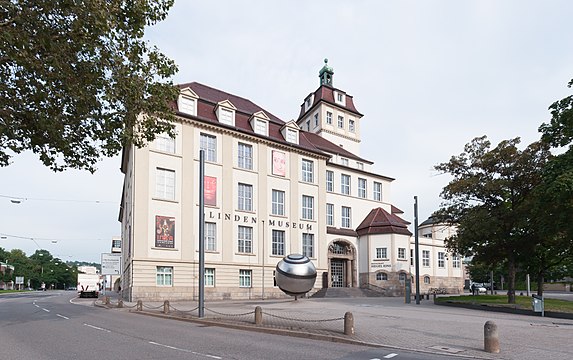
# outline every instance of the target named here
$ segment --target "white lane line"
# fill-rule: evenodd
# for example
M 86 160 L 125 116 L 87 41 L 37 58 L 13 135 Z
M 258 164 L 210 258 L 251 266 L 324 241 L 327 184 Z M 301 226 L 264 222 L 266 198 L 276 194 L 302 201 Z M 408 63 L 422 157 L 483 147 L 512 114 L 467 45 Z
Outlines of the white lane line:
M 389 354 L 385 356 L 384 357 L 384 358 L 389 359 L 394 357 L 398 355 L 399 354 L 394 353 L 390 353 L 392 354 Z
M 50 312 L 50 310 L 43 308 L 41 309 L 46 312 Z
M 110 333 L 111 333 L 111 331 L 107 329 L 101 328 L 93 325 L 87 324 L 84 323 L 83 325 L 87 326 L 94 329 L 107 332 Z
M 65 316 L 58 314 L 56 314 L 57 316 L 63 318 L 67 320 L 69 320 L 69 318 Z
M 40 306 L 36 304 L 33 305 L 38 308 L 40 307 Z
M 151 341 L 149 341 L 150 344 L 159 346 L 167 348 L 174 350 L 190 353 L 196 355 L 210 358 L 215 359 L 222 359 L 222 357 L 206 354 L 196 352 L 186 349 L 179 348 L 159 343 Z

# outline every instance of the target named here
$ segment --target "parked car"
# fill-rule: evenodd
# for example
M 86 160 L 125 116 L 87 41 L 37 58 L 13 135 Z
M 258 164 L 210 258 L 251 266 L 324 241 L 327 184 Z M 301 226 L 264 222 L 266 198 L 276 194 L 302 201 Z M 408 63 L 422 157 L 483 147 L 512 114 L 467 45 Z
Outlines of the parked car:
M 484 295 L 487 291 L 486 286 L 482 283 L 472 283 L 470 286 L 470 291 L 473 293 L 484 293 Z

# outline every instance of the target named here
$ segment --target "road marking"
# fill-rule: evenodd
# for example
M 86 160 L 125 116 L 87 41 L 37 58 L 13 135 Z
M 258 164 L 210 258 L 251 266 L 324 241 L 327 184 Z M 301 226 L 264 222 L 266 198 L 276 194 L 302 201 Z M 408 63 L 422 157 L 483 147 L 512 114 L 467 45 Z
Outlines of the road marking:
M 33 305 L 38 308 L 40 307 L 40 306 L 36 304 Z
M 65 316 L 58 314 L 56 314 L 57 316 L 63 318 L 67 320 L 69 320 L 69 318 Z
M 394 353 L 390 353 L 392 354 L 389 354 L 383 357 L 386 359 L 389 359 L 394 357 L 398 355 L 399 354 Z
M 185 349 L 175 347 L 155 342 L 151 341 L 149 341 L 150 344 L 159 346 L 167 348 L 174 350 L 190 353 L 195 355 L 202 356 L 214 359 L 222 359 L 222 357 L 206 354 L 200 353 Z
M 50 312 L 50 310 L 43 308 L 41 309 L 46 312 Z
M 87 326 L 94 329 L 107 332 L 110 333 L 111 333 L 111 331 L 107 329 L 101 328 L 93 325 L 87 324 L 84 323 L 83 325 Z

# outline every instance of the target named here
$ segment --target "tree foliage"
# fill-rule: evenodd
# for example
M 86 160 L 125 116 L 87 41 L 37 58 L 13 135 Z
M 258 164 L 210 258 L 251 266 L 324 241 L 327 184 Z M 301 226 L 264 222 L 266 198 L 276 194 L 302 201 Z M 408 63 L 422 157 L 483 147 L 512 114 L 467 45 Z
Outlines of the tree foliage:
M 55 171 L 73 168 L 95 171 L 95 165 L 100 158 L 118 154 L 123 145 L 130 143 L 140 146 L 154 139 L 156 133 L 167 132 L 173 136 L 171 104 L 178 92 L 169 79 L 177 70 L 175 63 L 143 40 L 144 28 L 165 19 L 174 0 L 140 0 L 134 1 L 112 0 L 0 0 L 0 166 L 9 165 L 12 155 L 28 150 L 38 154 L 41 161 Z
M 518 150 L 519 138 L 503 141 L 493 148 L 486 136 L 476 138 L 465 146 L 464 151 L 460 155 L 452 157 L 449 162 L 439 164 L 434 168 L 443 173 L 449 173 L 454 177 L 443 190 L 440 196 L 445 200 L 437 215 L 441 220 L 457 225 L 457 234 L 446 242 L 447 248 L 466 256 L 473 256 L 477 262 L 488 263 L 493 267 L 498 263 L 507 261 L 508 271 L 508 302 L 515 303 L 515 283 L 516 267 L 520 260 L 534 244 L 532 240 L 534 231 L 529 224 L 531 216 L 529 209 L 534 190 L 542 182 L 542 171 L 551 155 L 546 146 L 540 142 L 533 143 L 522 150 Z

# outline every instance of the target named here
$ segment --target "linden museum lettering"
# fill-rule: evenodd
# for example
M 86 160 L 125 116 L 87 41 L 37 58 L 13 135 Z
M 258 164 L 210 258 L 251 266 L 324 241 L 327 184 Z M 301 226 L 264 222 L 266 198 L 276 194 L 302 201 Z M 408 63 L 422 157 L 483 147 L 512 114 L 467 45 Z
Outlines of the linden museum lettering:
M 205 219 L 215 219 L 227 221 L 231 221 L 244 223 L 251 224 L 257 224 L 257 217 L 249 216 L 234 215 L 229 213 L 225 213 L 213 212 L 211 211 L 205 214 Z M 268 220 L 268 225 L 273 227 L 299 229 L 303 230 L 312 231 L 312 224 L 297 223 L 297 222 L 278 220 Z

